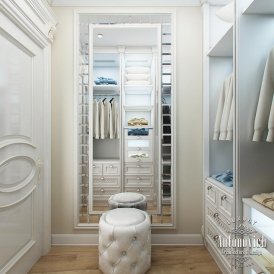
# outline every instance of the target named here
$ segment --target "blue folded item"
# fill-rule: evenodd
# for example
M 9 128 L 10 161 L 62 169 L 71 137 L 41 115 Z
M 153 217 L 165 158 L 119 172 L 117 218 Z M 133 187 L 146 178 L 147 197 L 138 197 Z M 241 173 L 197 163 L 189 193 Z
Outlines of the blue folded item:
M 227 171 L 217 174 L 212 175 L 212 179 L 213 178 L 223 184 L 229 187 L 232 187 L 233 185 L 233 175 L 232 171 L 228 170 Z
M 138 135 L 148 136 L 149 134 L 149 130 L 144 128 L 139 128 L 141 129 L 132 129 L 128 130 L 128 136 L 140 136 Z
M 94 81 L 96 85 L 117 85 L 117 81 L 115 81 L 115 80 L 111 78 L 101 77 L 96 77 L 98 78 Z

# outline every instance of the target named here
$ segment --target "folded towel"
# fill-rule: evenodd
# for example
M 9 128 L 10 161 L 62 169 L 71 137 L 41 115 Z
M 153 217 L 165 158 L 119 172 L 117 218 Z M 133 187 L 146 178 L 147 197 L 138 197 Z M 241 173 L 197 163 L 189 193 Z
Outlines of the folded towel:
M 266 207 L 274 211 L 274 192 L 270 193 L 265 193 L 257 194 L 252 196 L 252 199 Z
M 140 136 L 138 135 L 148 136 L 149 134 L 149 130 L 144 128 L 139 128 L 141 129 L 134 129 L 128 130 L 128 136 Z
M 117 85 L 117 81 L 113 80 L 115 79 L 102 77 L 96 77 L 98 78 L 94 81 L 96 85 Z
M 148 74 L 126 74 L 126 80 L 129 81 L 149 81 L 150 77 L 150 75 Z
M 125 85 L 144 85 L 142 86 L 150 85 L 150 82 L 148 81 L 140 81 L 142 80 L 138 81 L 134 80 L 136 81 L 126 81 Z
M 229 170 L 226 171 L 218 174 L 211 175 L 213 176 L 211 177 L 223 184 L 229 187 L 232 187 L 233 185 L 233 173 Z
M 131 74 L 146 74 L 150 73 L 150 69 L 147 67 L 127 67 L 126 69 L 126 73 Z

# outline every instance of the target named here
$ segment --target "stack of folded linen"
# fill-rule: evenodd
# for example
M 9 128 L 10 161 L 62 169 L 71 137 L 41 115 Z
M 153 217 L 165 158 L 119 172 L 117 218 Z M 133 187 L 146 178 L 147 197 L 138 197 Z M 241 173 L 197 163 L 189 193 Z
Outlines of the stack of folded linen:
M 151 82 L 150 81 L 151 76 L 150 75 L 150 68 L 146 67 L 128 67 L 126 68 L 125 83 L 127 85 L 150 85 Z
M 98 78 L 94 81 L 96 85 L 117 85 L 117 81 L 111 78 L 101 77 L 96 77 Z
M 137 126 L 148 125 L 148 121 L 144 118 L 133 118 L 129 120 L 128 121 L 128 126 Z
M 274 192 L 270 193 L 265 193 L 257 194 L 252 196 L 252 199 L 266 207 L 274 211 Z
M 226 171 L 218 174 L 212 175 L 212 179 L 213 178 L 226 186 L 231 187 L 233 186 L 233 173 L 229 170 Z
M 128 135 L 131 136 L 141 136 L 139 135 L 148 136 L 149 134 L 149 130 L 144 128 L 139 128 L 141 129 L 135 128 L 137 129 L 131 129 L 128 131 Z

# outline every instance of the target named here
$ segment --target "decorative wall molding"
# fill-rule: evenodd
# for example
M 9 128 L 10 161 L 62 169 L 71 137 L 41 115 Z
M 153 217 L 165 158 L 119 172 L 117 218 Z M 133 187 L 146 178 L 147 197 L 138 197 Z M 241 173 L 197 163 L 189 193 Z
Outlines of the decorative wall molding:
M 152 244 L 155 245 L 203 245 L 203 240 L 201 234 L 152 234 Z M 52 245 L 98 245 L 98 234 L 52 234 Z
M 177 7 L 186 6 L 200 6 L 200 0 L 168 0 L 170 1 L 162 0 L 108 0 L 103 0 L 105 1 L 99 0 L 52 0 L 51 3 L 52 6 L 65 6 L 84 7 L 82 6 L 89 7 L 106 7 L 104 6 L 113 7 L 119 7 L 124 6 L 128 7 L 135 6 L 142 7 L 147 6 L 164 7 L 162 6 L 168 7 L 172 7 L 179 6 Z
M 56 21 L 52 12 L 46 0 L 24 0 L 20 1 L 14 0 L 2 0 L 0 3 L 0 10 L 14 23 L 21 29 L 39 46 L 43 48 L 53 41 L 53 34 L 56 25 Z
M 230 0 L 201 0 L 200 3 L 201 5 L 206 4 L 207 4 L 215 6 L 222 6 L 227 4 L 232 1 Z

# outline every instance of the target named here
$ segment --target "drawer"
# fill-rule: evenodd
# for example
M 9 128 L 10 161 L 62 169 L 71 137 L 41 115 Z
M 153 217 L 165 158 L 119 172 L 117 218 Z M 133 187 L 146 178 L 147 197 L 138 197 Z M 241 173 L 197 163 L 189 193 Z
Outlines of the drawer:
M 223 235 L 220 235 L 214 227 L 208 222 L 206 222 L 206 239 L 209 244 L 214 248 L 215 252 L 217 252 L 220 257 L 221 257 L 225 264 L 228 269 L 231 269 L 231 264 L 230 260 L 231 256 L 222 254 L 221 252 L 221 248 L 218 247 L 219 243 L 218 244 L 219 238 L 219 236 L 224 237 Z
M 115 177 L 101 176 L 94 176 L 93 179 L 93 185 L 96 186 L 120 186 L 120 176 Z
M 109 162 L 111 163 L 103 163 L 103 175 L 120 175 L 120 163 L 113 163 Z
M 205 185 L 205 189 L 206 197 L 210 202 L 217 206 L 218 192 L 217 188 L 212 184 L 206 181 Z
M 93 196 L 94 200 L 107 200 L 111 195 L 116 194 L 121 192 L 121 191 L 120 187 L 95 187 L 97 186 L 93 187 Z
M 153 198 L 153 190 L 152 188 L 138 187 L 125 187 L 125 192 L 131 192 L 140 193 L 144 195 L 145 195 L 148 200 L 152 200 Z
M 100 163 L 94 161 L 92 165 L 92 174 L 95 175 L 99 175 L 99 176 L 103 174 L 103 165 L 104 164 Z
M 222 232 L 223 234 L 228 236 L 228 234 L 231 230 L 229 223 L 232 223 L 228 219 L 219 212 L 218 211 L 211 203 L 207 202 L 206 205 L 206 217 L 211 220 L 211 222 L 215 224 Z
M 141 175 L 137 176 L 126 176 L 125 179 L 125 186 L 139 187 L 147 186 L 148 187 L 152 187 L 153 185 L 153 177 L 151 176 L 144 176 Z
M 134 163 L 126 163 L 125 166 L 124 171 L 125 175 L 152 175 L 153 173 L 153 166 L 152 164 Z
M 218 197 L 219 211 L 229 219 L 231 219 L 233 216 L 233 198 L 231 196 L 224 192 L 220 190 L 218 194 Z
M 145 151 L 152 150 L 152 144 L 151 140 L 136 140 L 130 139 L 125 141 L 125 150 L 130 151 Z
M 153 162 L 152 152 L 150 151 L 135 151 L 131 150 L 133 151 L 125 151 L 125 155 L 124 155 L 126 163 L 127 162 Z

